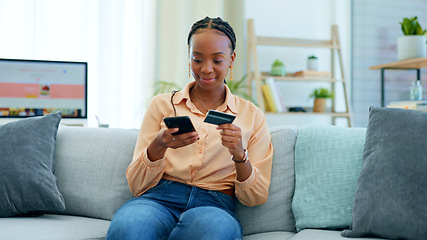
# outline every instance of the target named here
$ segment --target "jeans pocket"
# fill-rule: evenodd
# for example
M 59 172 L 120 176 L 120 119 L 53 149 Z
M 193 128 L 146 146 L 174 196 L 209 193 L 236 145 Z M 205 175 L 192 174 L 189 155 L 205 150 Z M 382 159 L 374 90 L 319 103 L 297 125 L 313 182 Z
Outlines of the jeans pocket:
M 235 211 L 235 202 L 234 198 L 226 194 L 215 191 L 212 191 L 212 194 L 215 198 L 218 203 L 225 208 L 233 212 Z
M 160 180 L 157 185 L 148 190 L 147 189 L 147 193 L 161 188 L 167 184 L 169 184 L 173 182 L 174 181 L 170 181 L 165 179 L 160 179 Z

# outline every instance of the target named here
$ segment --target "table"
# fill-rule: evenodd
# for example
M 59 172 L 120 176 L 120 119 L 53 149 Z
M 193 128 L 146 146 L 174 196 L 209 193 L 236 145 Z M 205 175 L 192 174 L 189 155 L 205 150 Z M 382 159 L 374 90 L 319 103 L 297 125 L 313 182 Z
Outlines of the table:
M 421 58 L 416 58 L 408 59 L 390 63 L 383 64 L 372 66 L 368 69 L 378 70 L 377 69 L 381 70 L 381 106 L 383 107 L 385 106 L 384 97 L 384 73 L 385 69 L 404 70 L 416 70 L 417 74 L 417 80 L 419 80 L 421 76 L 420 75 L 420 69 L 423 68 L 427 68 L 427 57 L 423 57 Z

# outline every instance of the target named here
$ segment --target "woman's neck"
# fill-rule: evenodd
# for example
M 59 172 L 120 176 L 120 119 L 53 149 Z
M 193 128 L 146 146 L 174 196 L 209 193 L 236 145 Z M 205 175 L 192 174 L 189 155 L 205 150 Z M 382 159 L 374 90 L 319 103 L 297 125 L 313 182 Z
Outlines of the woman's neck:
M 225 101 L 226 94 L 225 87 L 224 85 L 222 89 L 220 88 L 214 89 L 216 90 L 207 91 L 200 88 L 197 85 L 190 89 L 190 97 L 194 97 L 192 100 L 193 104 L 195 104 L 198 109 L 205 113 L 208 110 L 215 109 L 222 105 Z M 199 108 L 201 107 L 202 109 Z

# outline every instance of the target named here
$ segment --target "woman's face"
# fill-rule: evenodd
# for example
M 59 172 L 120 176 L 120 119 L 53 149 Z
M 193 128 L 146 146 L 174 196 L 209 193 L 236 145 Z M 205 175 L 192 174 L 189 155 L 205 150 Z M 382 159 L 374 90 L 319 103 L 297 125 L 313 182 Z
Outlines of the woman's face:
M 199 86 L 204 89 L 207 90 L 213 89 L 220 86 L 222 87 L 229 68 L 233 63 L 235 57 L 235 53 L 231 53 L 230 42 L 229 38 L 217 30 L 211 29 L 207 29 L 195 33 L 191 38 L 189 49 L 190 65 L 193 76 Z

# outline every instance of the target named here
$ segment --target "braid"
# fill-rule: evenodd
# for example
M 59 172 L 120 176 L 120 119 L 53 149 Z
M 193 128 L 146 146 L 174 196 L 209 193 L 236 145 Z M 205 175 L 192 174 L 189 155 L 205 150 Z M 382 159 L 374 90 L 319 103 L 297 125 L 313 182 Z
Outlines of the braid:
M 190 41 L 192 36 L 200 29 L 215 29 L 219 31 L 229 38 L 229 39 L 231 43 L 230 49 L 231 47 L 232 52 L 234 52 L 236 45 L 236 37 L 233 29 L 229 24 L 228 22 L 222 20 L 220 17 L 214 18 L 205 17 L 205 18 L 194 23 L 189 33 L 187 41 L 187 44 L 190 45 Z

